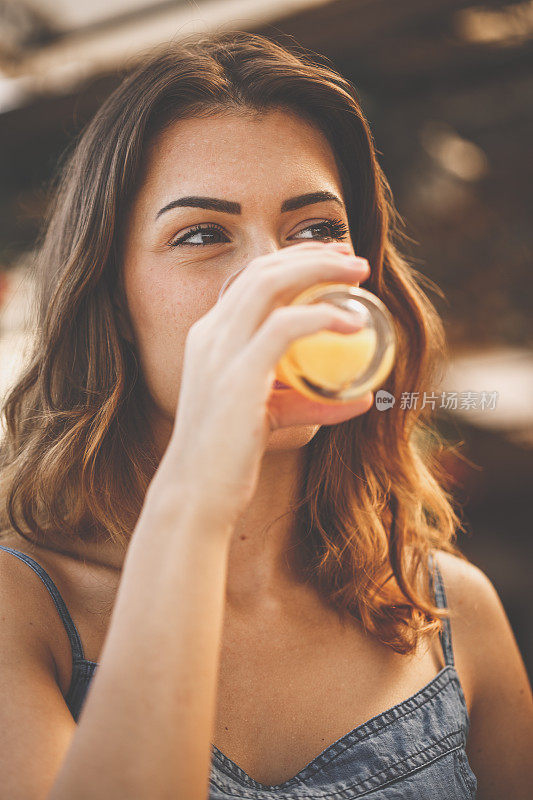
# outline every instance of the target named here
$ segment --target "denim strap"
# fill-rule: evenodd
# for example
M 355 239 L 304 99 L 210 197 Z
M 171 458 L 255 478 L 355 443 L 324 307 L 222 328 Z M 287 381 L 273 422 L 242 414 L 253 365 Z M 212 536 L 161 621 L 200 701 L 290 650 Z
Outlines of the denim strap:
M 447 600 L 442 575 L 435 558 L 431 552 L 429 556 L 430 586 L 435 598 L 435 605 L 440 608 L 447 608 Z M 442 626 L 439 635 L 446 665 L 451 666 L 455 666 L 452 643 L 450 618 L 447 618 L 442 621 Z

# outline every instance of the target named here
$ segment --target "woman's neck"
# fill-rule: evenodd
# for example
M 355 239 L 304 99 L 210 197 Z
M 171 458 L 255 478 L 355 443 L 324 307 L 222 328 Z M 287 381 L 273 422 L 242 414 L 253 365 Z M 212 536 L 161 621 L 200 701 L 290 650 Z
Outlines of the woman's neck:
M 231 541 L 229 552 L 226 596 L 228 604 L 236 609 L 243 607 L 247 608 L 281 596 L 297 584 L 291 564 L 291 550 L 294 546 L 294 515 L 290 507 L 296 501 L 299 477 L 302 464 L 302 450 L 295 449 L 284 451 L 267 451 L 263 458 L 256 491 L 252 500 L 238 519 Z
M 256 491 L 252 500 L 238 519 L 231 540 L 228 557 L 227 596 L 228 604 L 237 610 L 243 608 L 249 609 L 287 594 L 298 583 L 290 566 L 290 550 L 294 547 L 293 528 L 294 517 L 290 507 L 297 497 L 297 487 L 303 452 L 300 448 L 295 450 L 265 452 Z M 113 571 L 119 575 L 122 569 L 128 543 L 122 546 L 103 537 L 91 540 L 50 538 L 46 545 L 32 544 L 17 534 L 13 535 L 1 543 L 21 549 L 30 549 L 37 554 L 39 550 L 55 553 Z

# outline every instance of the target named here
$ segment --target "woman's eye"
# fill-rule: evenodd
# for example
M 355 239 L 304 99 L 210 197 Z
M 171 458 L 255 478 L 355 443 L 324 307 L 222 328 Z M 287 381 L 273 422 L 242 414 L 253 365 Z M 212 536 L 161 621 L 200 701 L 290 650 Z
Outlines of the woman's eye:
M 313 223 L 297 233 L 299 234 L 309 231 L 318 230 L 323 232 L 322 235 L 314 236 L 314 235 L 299 237 L 306 239 L 312 239 L 316 238 L 323 239 L 332 239 L 341 240 L 347 237 L 348 231 L 347 226 L 339 219 L 334 219 Z
M 205 244 L 217 244 L 221 243 L 219 236 L 226 236 L 222 229 L 218 225 L 199 225 L 195 226 L 182 236 L 170 242 L 170 246 L 174 247 L 182 244 L 196 246 L 202 246 Z M 201 240 L 203 236 L 207 237 L 207 242 Z M 230 241 L 225 237 L 225 242 Z
M 221 227 L 212 223 L 211 225 L 198 225 L 193 227 L 183 235 L 170 242 L 169 246 L 174 247 L 183 245 L 202 246 L 212 244 L 219 244 L 223 242 L 228 242 L 229 240 Z M 297 233 L 298 238 L 308 239 L 326 239 L 343 240 L 348 234 L 348 227 L 339 219 L 332 219 L 311 224 Z M 300 236 L 300 234 L 310 232 L 310 235 Z M 312 231 L 319 231 L 318 235 L 313 235 Z

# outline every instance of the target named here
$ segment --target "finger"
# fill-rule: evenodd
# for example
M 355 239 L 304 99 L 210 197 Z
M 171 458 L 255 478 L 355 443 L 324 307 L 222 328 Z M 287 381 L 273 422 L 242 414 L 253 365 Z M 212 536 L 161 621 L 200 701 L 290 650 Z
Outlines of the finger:
M 341 333 L 352 333 L 364 326 L 364 321 L 354 312 L 348 312 L 326 302 L 321 303 L 284 306 L 280 306 L 274 310 L 251 338 L 242 352 L 242 356 L 239 360 L 240 367 L 252 383 L 261 384 L 273 371 L 276 365 L 293 341 L 301 337 L 315 333 L 321 330 L 329 330 Z
M 317 241 L 300 242 L 295 245 L 291 246 L 291 252 L 304 252 L 308 251 L 312 252 L 317 250 L 317 246 L 322 249 L 326 248 L 331 252 L 336 252 L 355 255 L 351 244 L 347 242 L 335 242 L 325 243 Z M 251 267 L 252 263 L 248 264 L 245 263 L 236 271 L 228 276 L 220 288 L 216 302 L 219 302 L 223 294 L 227 291 L 229 286 L 238 276 L 242 272 L 246 269 Z M 259 261 L 259 257 L 254 259 L 254 263 Z M 270 259 L 274 254 L 268 254 Z M 279 251 L 280 255 L 284 251 Z
M 311 255 L 330 254 L 355 256 L 350 244 L 341 242 L 327 243 L 316 241 L 309 241 L 296 244 L 256 257 L 228 277 L 221 288 L 215 305 L 224 307 L 227 302 L 227 298 L 230 298 L 230 304 L 234 306 L 234 297 L 240 296 L 248 281 L 257 272 L 261 272 L 266 268 L 286 263 L 287 259 L 291 261 L 299 255 Z
M 337 424 L 367 412 L 373 405 L 375 395 L 371 391 L 353 401 L 333 404 L 312 400 L 304 396 L 294 389 L 273 391 L 268 400 L 268 410 L 272 430 L 297 425 L 328 425 Z
M 233 352 L 245 344 L 273 310 L 279 305 L 288 304 L 305 289 L 320 282 L 333 281 L 354 285 L 366 280 L 370 272 L 369 263 L 364 259 L 351 260 L 342 254 L 322 253 L 303 253 L 292 257 L 289 263 L 276 264 L 275 266 L 264 266 L 260 274 L 250 275 L 240 288 L 240 295 L 232 298 L 231 313 L 225 321 L 224 328 L 218 341 L 223 347 L 227 346 Z

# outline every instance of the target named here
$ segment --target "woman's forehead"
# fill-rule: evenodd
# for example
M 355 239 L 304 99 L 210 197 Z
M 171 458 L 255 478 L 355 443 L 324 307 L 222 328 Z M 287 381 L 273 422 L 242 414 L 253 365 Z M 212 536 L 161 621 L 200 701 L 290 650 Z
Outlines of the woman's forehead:
M 340 181 L 334 156 L 328 141 L 322 133 L 305 121 L 285 112 L 276 110 L 257 117 L 241 114 L 179 120 L 166 127 L 151 143 L 146 153 L 143 188 L 149 195 L 154 191 L 187 194 L 202 194 L 230 199 L 228 192 L 241 192 L 245 196 L 247 191 L 261 184 L 270 192 L 284 194 L 293 190 L 317 190 L 319 183 L 329 182 L 332 189 L 340 189 Z
M 293 113 L 277 108 L 258 115 L 238 113 L 177 120 L 169 124 L 155 136 L 148 148 L 148 156 L 153 160 L 179 155 L 183 158 L 219 158 L 220 154 L 237 159 L 260 156 L 266 160 L 274 153 L 288 153 L 293 159 L 301 154 L 303 158 L 327 156 L 330 147 L 326 138 L 319 128 Z

